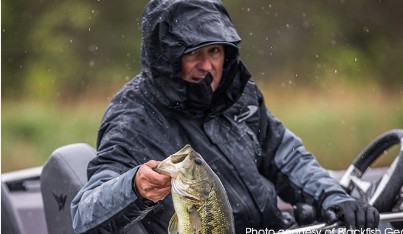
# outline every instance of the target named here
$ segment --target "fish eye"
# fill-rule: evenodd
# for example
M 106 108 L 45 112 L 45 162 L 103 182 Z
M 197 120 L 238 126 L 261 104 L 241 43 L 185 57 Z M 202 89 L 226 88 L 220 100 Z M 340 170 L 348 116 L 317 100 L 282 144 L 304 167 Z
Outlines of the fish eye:
M 201 165 L 202 165 L 202 160 L 199 158 L 197 158 L 194 160 L 196 164 Z

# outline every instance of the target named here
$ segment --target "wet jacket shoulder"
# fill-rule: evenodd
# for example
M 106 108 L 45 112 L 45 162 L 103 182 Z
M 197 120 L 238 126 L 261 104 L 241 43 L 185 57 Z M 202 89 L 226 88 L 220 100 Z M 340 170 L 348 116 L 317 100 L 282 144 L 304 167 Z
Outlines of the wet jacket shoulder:
M 270 111 L 266 106 L 261 92 L 253 81 L 249 81 L 242 96 L 225 114 L 231 116 L 239 126 L 246 125 L 248 130 L 245 132 L 251 131 L 247 135 L 252 139 L 251 142 L 255 142 L 254 153 L 254 159 L 258 172 L 263 178 L 256 177 L 255 181 L 261 180 L 262 184 L 267 185 L 267 193 L 272 195 L 266 195 L 266 199 L 271 196 L 273 198 L 278 195 L 284 200 L 292 204 L 299 202 L 303 202 L 311 204 L 316 208 L 318 213 L 330 207 L 331 204 L 351 199 L 335 179 L 331 178 L 327 170 L 321 167 L 313 155 L 305 149 L 302 140 L 282 124 Z M 272 227 L 276 227 L 274 220 L 277 218 L 277 222 L 281 225 L 281 220 L 277 217 L 272 217 L 266 223 L 272 223 Z M 262 199 L 266 193 L 263 188 L 260 192 Z M 272 212 L 278 212 L 277 207 L 271 207 Z M 276 228 L 282 228 L 280 225 Z M 267 217 L 271 216 L 267 213 Z

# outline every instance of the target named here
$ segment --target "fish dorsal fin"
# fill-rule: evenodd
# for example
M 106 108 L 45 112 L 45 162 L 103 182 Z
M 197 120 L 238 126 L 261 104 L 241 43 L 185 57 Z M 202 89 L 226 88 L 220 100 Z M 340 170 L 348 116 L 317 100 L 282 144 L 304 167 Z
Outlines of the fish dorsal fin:
M 179 234 L 178 223 L 178 217 L 176 213 L 174 213 L 174 214 L 171 218 L 169 222 L 168 231 L 169 234 Z
M 195 232 L 197 234 L 201 231 L 201 219 L 200 215 L 197 210 L 195 206 L 192 206 L 189 211 L 190 223 L 190 224 L 192 228 Z

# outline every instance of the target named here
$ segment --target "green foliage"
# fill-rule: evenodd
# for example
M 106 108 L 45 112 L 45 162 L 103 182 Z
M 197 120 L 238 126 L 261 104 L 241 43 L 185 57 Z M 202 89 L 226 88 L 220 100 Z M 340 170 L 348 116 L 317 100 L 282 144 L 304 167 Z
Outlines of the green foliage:
M 7 98 L 26 97 L 33 97 L 47 100 L 57 97 L 66 98 L 73 92 L 79 94 L 87 92 L 88 88 L 124 82 L 138 72 L 140 63 L 139 41 L 141 36 L 138 27 L 140 20 L 143 4 L 138 8 L 138 2 L 86 1 L 75 0 L 64 2 L 44 0 L 40 4 L 24 3 L 17 1 L 4 1 L 2 9 L 2 69 L 2 80 L 3 96 Z
M 280 118 L 305 141 L 308 147 L 318 155 L 329 155 L 329 159 L 323 159 L 326 166 L 342 167 L 332 163 L 334 158 L 339 158 L 343 165 L 372 139 L 385 130 L 403 127 L 403 58 L 402 1 L 347 1 L 341 0 L 319 1 L 299 1 L 223 0 L 242 39 L 241 56 L 254 78 L 265 86 L 269 84 L 273 88 L 265 95 L 269 99 L 268 106 L 273 108 Z M 9 170 L 42 164 L 55 147 L 74 142 L 87 142 L 94 146 L 99 121 L 110 97 L 116 89 L 140 71 L 141 61 L 140 54 L 141 32 L 140 27 L 143 8 L 148 1 L 61 0 L 21 1 L 5 0 L 1 2 L 2 46 L 2 80 L 2 170 Z M 299 102 L 313 96 L 315 105 Z M 88 96 L 97 100 L 87 101 Z
M 274 82 L 270 84 L 260 84 L 266 100 L 266 104 L 271 110 L 289 129 L 297 134 L 304 142 L 307 149 L 315 154 L 322 165 L 330 169 L 345 169 L 351 163 L 358 153 L 376 137 L 387 130 L 403 127 L 403 94 L 395 96 L 375 91 L 368 92 L 367 86 L 360 89 L 344 86 L 334 86 L 326 92 L 319 92 L 315 89 L 309 88 L 300 89 L 294 85 L 280 86 Z M 61 146 L 72 143 L 83 142 L 95 146 L 96 136 L 100 121 L 108 103 L 108 97 L 115 92 L 110 90 L 104 99 L 101 94 L 93 94 L 76 102 L 61 103 L 57 102 L 29 101 L 22 103 L 13 101 L 5 103 L 2 107 L 2 172 L 43 165 L 52 151 Z M 377 162 L 378 166 L 388 166 L 397 154 L 393 151 L 388 156 L 384 156 Z
M 329 85 L 326 92 L 308 88 L 301 89 L 297 86 L 290 85 L 279 88 L 275 83 L 260 85 L 266 98 L 266 104 L 272 111 L 289 129 L 297 134 L 304 142 L 307 149 L 316 155 L 320 163 L 325 167 L 331 169 L 345 169 L 365 147 L 379 135 L 389 130 L 403 127 L 403 93 L 396 95 L 387 94 L 381 91 L 376 86 L 365 84 L 358 88 L 349 86 Z M 388 166 L 397 155 L 397 151 L 392 149 L 392 153 L 387 156 L 383 156 L 376 162 L 376 166 Z
M 68 105 L 59 105 L 56 103 L 35 101 L 22 103 L 12 102 L 3 105 L 2 118 L 2 146 L 1 150 L 2 160 L 2 172 L 18 169 L 43 165 L 52 151 L 61 146 L 72 143 L 83 142 L 95 146 L 95 141 L 97 129 L 101 120 L 106 104 L 101 102 L 81 104 L 75 103 Z
M 250 1 L 224 1 L 243 40 L 242 45 L 241 56 L 256 78 L 262 80 L 284 79 L 287 74 L 298 74 L 300 83 L 314 85 L 334 73 L 342 74 L 353 83 L 359 83 L 364 78 L 373 80 L 386 89 L 401 90 L 403 73 L 403 48 L 401 22 L 401 11 L 403 2 L 397 1 L 301 1 L 289 0 L 280 2 L 252 0 Z M 87 92 L 89 87 L 105 86 L 124 83 L 127 79 L 133 77 L 140 69 L 140 46 L 141 34 L 140 27 L 142 11 L 147 1 L 86 1 L 74 0 L 62 2 L 57 0 L 29 1 L 24 2 L 7 0 L 2 2 L 2 78 L 3 96 L 12 98 L 26 96 L 48 99 L 57 97 L 66 98 L 73 91 L 78 94 Z

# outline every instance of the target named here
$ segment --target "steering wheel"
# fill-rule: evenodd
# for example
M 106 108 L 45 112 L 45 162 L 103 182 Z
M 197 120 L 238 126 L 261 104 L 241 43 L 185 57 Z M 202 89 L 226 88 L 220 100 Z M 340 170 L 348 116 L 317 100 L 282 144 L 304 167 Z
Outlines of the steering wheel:
M 403 129 L 395 129 L 384 133 L 378 137 L 365 148 L 357 157 L 349 167 L 339 182 L 346 190 L 350 195 L 355 188 L 358 192 L 361 200 L 367 202 L 379 210 L 379 212 L 390 212 L 396 203 L 396 196 L 399 195 L 403 185 Z M 368 168 L 383 152 L 396 144 L 400 144 L 400 150 L 398 155 L 384 175 L 378 180 L 373 183 L 360 179 Z M 393 223 L 393 226 L 403 227 L 403 222 Z M 399 209 L 403 209 L 402 204 Z

